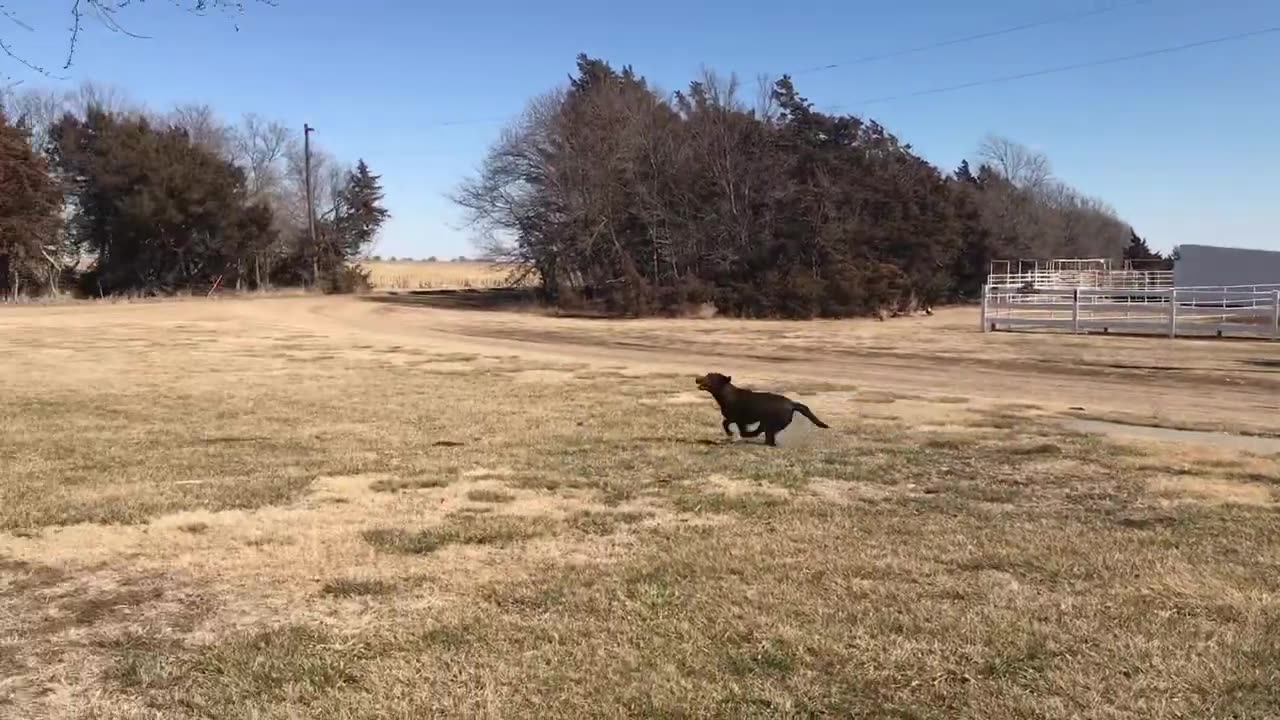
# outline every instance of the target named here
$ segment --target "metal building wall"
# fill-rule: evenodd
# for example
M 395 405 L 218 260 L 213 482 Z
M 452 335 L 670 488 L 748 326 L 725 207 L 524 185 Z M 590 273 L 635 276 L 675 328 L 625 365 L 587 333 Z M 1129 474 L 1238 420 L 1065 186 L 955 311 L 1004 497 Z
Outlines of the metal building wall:
M 1174 285 L 1179 287 L 1245 285 L 1269 285 L 1280 284 L 1280 252 L 1201 245 L 1183 245 L 1179 247 L 1180 255 L 1174 266 Z

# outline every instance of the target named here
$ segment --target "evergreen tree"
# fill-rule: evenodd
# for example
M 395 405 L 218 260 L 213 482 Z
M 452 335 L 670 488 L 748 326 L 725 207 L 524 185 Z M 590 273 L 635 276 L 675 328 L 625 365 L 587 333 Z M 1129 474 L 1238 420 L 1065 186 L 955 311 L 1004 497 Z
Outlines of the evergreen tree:
M 32 151 L 28 130 L 10 121 L 4 109 L 0 106 L 0 296 L 15 296 L 27 290 L 41 290 L 55 285 L 62 268 L 58 261 L 61 227 L 62 195 L 46 161 Z
M 162 293 L 213 282 L 218 278 L 228 285 L 247 270 L 247 258 L 271 241 L 272 212 L 264 205 L 247 205 L 244 174 L 239 168 L 193 142 L 182 128 L 155 126 L 144 116 L 117 115 L 92 106 L 83 119 L 68 114 L 52 128 L 52 149 L 59 169 L 72 183 L 76 212 L 73 223 L 76 240 L 96 255 L 91 287 L 104 292 L 131 291 Z
M 1135 269 L 1142 270 L 1172 270 L 1177 257 L 1176 247 L 1168 257 L 1158 252 L 1151 250 L 1145 238 L 1140 237 L 1131 227 L 1129 242 L 1123 253 L 1124 259 L 1135 263 Z
M 331 213 L 316 221 L 316 232 L 319 243 L 316 267 L 319 273 L 319 284 L 326 292 L 343 293 L 368 289 L 369 273 L 356 262 L 371 246 L 377 234 L 390 215 L 383 203 L 384 195 L 379 176 L 372 173 L 362 159 L 354 170 L 348 172 L 345 183 L 334 199 Z M 309 278 L 302 268 L 310 265 L 309 238 L 306 229 L 298 229 L 293 251 L 278 268 L 274 281 L 284 285 L 305 284 Z
M 524 117 L 492 148 L 479 178 L 463 183 L 455 196 L 488 240 L 486 250 L 538 276 L 545 300 L 562 304 L 597 302 L 605 309 L 630 314 L 646 314 L 711 301 L 725 314 L 802 317 L 894 312 L 975 294 L 993 259 L 1085 253 L 1118 256 L 1128 235 L 1105 207 L 1057 183 L 1021 187 L 990 164 L 974 170 L 966 162 L 945 175 L 873 119 L 819 112 L 785 76 L 773 85 L 769 112 L 761 116 L 736 98 L 737 85 L 709 74 L 673 95 L 655 93 L 629 66 L 619 71 L 604 60 L 581 56 L 567 89 L 532 101 Z M 1008 143 L 1009 151 L 1034 158 L 1034 154 Z
M 1127 260 L 1162 260 L 1163 256 L 1159 253 L 1155 252 L 1150 249 L 1146 240 L 1138 235 L 1134 229 L 1130 228 L 1130 236 L 1129 243 L 1123 253 L 1123 258 Z
M 383 204 L 384 193 L 380 183 L 380 176 L 373 174 L 362 158 L 354 171 L 350 173 L 340 199 L 341 213 L 337 221 L 339 235 L 343 244 L 341 251 L 345 259 L 354 258 L 370 246 L 384 223 L 390 218 L 390 214 Z

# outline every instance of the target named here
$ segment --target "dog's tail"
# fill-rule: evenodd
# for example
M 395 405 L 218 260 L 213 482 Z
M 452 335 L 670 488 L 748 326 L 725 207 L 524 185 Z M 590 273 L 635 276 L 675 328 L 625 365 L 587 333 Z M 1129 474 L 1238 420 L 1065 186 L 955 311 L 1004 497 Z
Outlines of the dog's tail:
M 827 429 L 829 428 L 829 426 L 816 417 L 810 409 L 806 405 L 799 403 L 793 403 L 794 412 L 798 412 L 814 423 L 817 427 Z

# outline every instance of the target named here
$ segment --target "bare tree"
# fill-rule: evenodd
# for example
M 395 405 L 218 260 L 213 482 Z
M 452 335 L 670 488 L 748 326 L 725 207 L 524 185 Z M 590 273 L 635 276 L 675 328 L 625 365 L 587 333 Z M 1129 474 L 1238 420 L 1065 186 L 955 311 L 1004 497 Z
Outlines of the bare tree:
M 313 141 L 311 145 L 310 174 L 311 206 L 307 201 L 307 179 L 304 142 L 295 136 L 289 141 L 284 153 L 286 171 L 284 188 L 279 209 L 281 224 L 288 229 L 284 234 L 284 242 L 289 243 L 288 248 L 311 260 L 313 269 L 320 256 L 325 240 L 320 222 L 326 210 L 331 210 L 336 203 L 332 181 L 333 169 L 339 167 L 335 157 L 321 148 Z M 309 211 L 316 214 L 316 230 L 314 236 L 307 232 Z
M 491 148 L 484 160 L 479 175 L 464 180 L 450 197 L 466 211 L 468 224 L 476 233 L 475 242 L 486 256 L 513 262 L 520 250 L 515 243 L 515 233 L 539 221 L 539 211 L 534 205 L 534 197 L 541 186 L 554 191 L 552 169 L 546 162 L 557 136 L 558 115 L 565 99 L 565 91 L 558 89 L 539 96 L 530 101 L 520 117 L 501 131 L 499 139 Z
M 756 79 L 757 85 L 755 105 L 753 109 L 757 118 L 766 123 L 771 123 L 777 116 L 777 105 L 773 90 L 778 77 L 765 73 L 760 73 Z
M 253 113 L 244 115 L 239 125 L 229 131 L 230 153 L 236 163 L 245 171 L 247 190 L 250 201 L 264 203 L 271 209 L 277 237 L 287 242 L 293 239 L 293 231 L 298 227 L 290 217 L 290 199 L 286 183 L 285 154 L 292 136 L 288 128 L 274 121 L 268 121 Z M 274 246 L 254 249 L 253 268 L 256 285 L 261 288 L 265 280 L 262 268 L 267 257 L 280 251 L 278 239 Z
M 327 219 L 339 217 L 342 209 L 343 194 L 350 174 L 350 168 L 340 166 L 336 161 L 327 165 L 323 180 L 324 192 L 320 194 L 327 199 L 327 207 L 321 214 Z
M 233 147 L 232 130 L 219 119 L 215 110 L 208 104 L 190 103 L 179 105 L 172 110 L 167 119 L 170 123 L 187 131 L 192 142 L 211 151 L 223 158 L 230 159 L 234 158 Z
M 51 126 L 68 109 L 66 96 L 49 89 L 28 89 L 13 93 L 5 104 L 14 116 L 28 128 L 32 147 L 38 152 L 43 152 L 47 146 Z
M 85 81 L 75 89 L 68 92 L 65 101 L 68 110 L 83 118 L 91 106 L 110 113 L 140 113 L 142 109 L 139 105 L 130 99 L 126 92 L 117 86 Z
M 1046 184 L 1052 177 L 1051 166 L 1047 156 L 1018 143 L 998 135 L 989 135 L 980 144 L 978 154 L 982 162 L 992 167 L 1017 186 L 1037 190 Z
M 1075 189 L 1065 183 L 1056 180 L 1045 183 L 1039 190 L 1037 194 L 1040 199 L 1055 209 L 1073 209 L 1079 207 L 1084 199 Z
M 295 223 L 295 227 L 305 227 L 307 223 L 306 185 L 307 181 L 303 142 L 294 136 L 289 141 L 284 152 L 286 167 L 285 212 L 288 219 Z M 312 142 L 310 163 L 311 173 L 310 179 L 313 196 L 313 203 L 318 213 L 332 206 L 331 185 L 326 181 L 330 176 L 331 168 L 337 165 L 335 157 Z
M 289 129 L 279 123 L 266 120 L 255 114 L 251 113 L 244 116 L 239 126 L 233 130 L 231 140 L 235 159 L 246 171 L 248 190 L 251 197 L 269 196 L 274 202 L 283 190 L 284 170 L 281 165 L 292 134 Z

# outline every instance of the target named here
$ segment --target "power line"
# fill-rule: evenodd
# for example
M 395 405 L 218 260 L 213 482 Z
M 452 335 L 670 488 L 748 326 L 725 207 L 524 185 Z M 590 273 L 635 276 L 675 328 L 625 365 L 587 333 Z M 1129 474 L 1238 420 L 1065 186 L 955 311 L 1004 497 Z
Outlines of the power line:
M 1006 35 L 1031 29 L 1095 17 L 1133 6 L 1153 4 L 1156 0 L 1131 0 L 1114 3 L 1080 13 L 1074 13 L 1045 18 L 961 37 L 954 37 L 926 44 L 900 48 L 858 58 L 804 68 L 786 74 L 793 76 L 870 63 L 928 51 Z M 482 126 L 507 122 L 508 118 L 476 118 L 447 120 L 422 124 L 423 129 L 449 127 Z
M 949 92 L 981 86 L 1000 83 L 1125 62 L 1245 39 L 1280 32 L 1280 25 L 1267 28 L 1208 39 L 1126 55 L 1048 68 L 1016 74 L 946 86 L 938 87 L 902 94 L 877 97 L 850 103 L 828 106 L 829 109 L 839 109 L 854 106 L 874 104 Z
M 786 73 L 793 76 L 879 61 L 1002 36 L 1040 27 L 1077 21 L 1117 11 L 1124 8 L 1151 4 L 1154 0 L 1120 0 L 1109 5 L 1081 12 L 1055 16 L 989 31 L 873 54 L 849 60 L 801 69 Z M 424 129 L 433 128 L 501 124 L 510 118 L 478 118 L 435 121 L 420 125 Z
M 461 119 L 434 121 L 418 126 L 422 128 L 429 128 L 476 125 L 498 124 L 507 122 L 512 119 L 509 117 L 491 117 L 487 118 Z
M 1151 4 L 1154 0 L 1133 0 L 1129 2 L 1117 2 L 1110 5 L 1082 12 L 1056 16 L 1008 27 L 950 39 L 868 55 L 850 60 L 816 66 L 795 71 L 792 75 L 805 74 L 884 60 L 1011 34 L 1035 28 L 1081 20 L 1117 11 L 1126 7 Z

